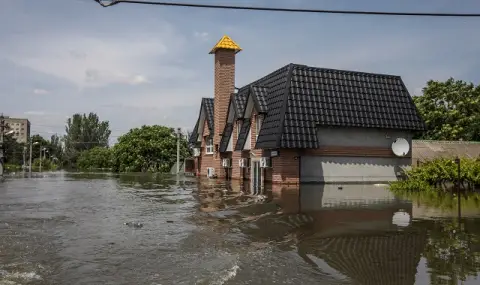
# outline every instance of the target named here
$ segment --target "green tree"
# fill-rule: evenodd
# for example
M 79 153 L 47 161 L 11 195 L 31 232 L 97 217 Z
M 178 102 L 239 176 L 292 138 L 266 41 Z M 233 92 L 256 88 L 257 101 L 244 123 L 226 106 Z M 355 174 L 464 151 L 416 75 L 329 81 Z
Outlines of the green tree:
M 78 169 L 84 170 L 103 169 L 110 169 L 112 165 L 112 151 L 110 148 L 102 147 L 95 147 L 91 149 L 82 152 L 79 157 L 77 161 L 77 165 Z
M 50 158 L 58 163 L 62 161 L 63 161 L 63 149 L 61 139 L 57 134 L 50 136 L 50 141 L 48 145 L 49 152 L 50 154 Z
M 17 142 L 13 135 L 4 135 L 4 141 L 3 145 L 4 147 L 4 151 L 5 163 L 15 165 L 22 165 L 23 163 L 23 155 L 25 144 Z
M 64 151 L 64 161 L 69 162 L 70 166 L 76 163 L 77 159 L 81 152 L 96 147 L 108 147 L 108 143 L 111 132 L 108 121 L 100 121 L 100 120 L 97 114 L 91 112 L 87 115 L 77 113 L 67 120 L 65 131 L 64 142 L 65 146 Z
M 32 160 L 34 160 L 40 158 L 40 149 L 43 148 L 47 148 L 48 150 L 49 142 L 50 141 L 48 141 L 40 135 L 38 134 L 34 134 L 36 135 L 31 136 L 31 140 L 33 144 L 32 147 Z
M 159 125 L 147 126 L 144 125 L 140 128 L 131 129 L 128 133 L 123 135 L 118 139 L 118 143 L 113 148 L 113 170 L 119 172 L 168 172 L 176 161 L 177 139 L 176 134 L 174 129 Z M 182 159 L 190 155 L 186 139 L 182 136 L 181 141 L 180 155 Z
M 451 78 L 444 82 L 429 80 L 423 90 L 423 96 L 418 96 L 413 98 L 416 105 L 427 126 L 427 130 L 417 138 L 436 140 L 451 140 L 480 141 L 480 86 L 473 86 L 475 84 Z
M 46 158 L 42 158 L 41 160 L 37 158 L 38 159 L 33 160 L 32 165 L 32 169 L 36 171 L 40 170 L 40 160 L 42 163 L 42 171 L 50 171 L 57 170 L 58 166 L 58 165 L 54 163 L 55 162 L 50 159 Z

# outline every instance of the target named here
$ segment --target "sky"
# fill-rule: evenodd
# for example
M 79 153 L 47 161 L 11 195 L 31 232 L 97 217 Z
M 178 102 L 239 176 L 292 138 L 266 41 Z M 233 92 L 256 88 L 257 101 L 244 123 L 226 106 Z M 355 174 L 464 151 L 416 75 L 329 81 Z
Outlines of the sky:
M 102 120 L 109 120 L 112 131 L 111 141 L 134 127 L 155 124 L 192 129 L 198 116 L 199 106 L 202 97 L 213 97 L 213 56 L 207 53 L 224 34 L 228 35 L 244 49 L 236 58 L 236 86 L 241 87 L 289 63 L 295 63 L 321 67 L 400 75 L 412 95 L 420 95 L 422 88 L 428 80 L 445 80 L 450 77 L 478 83 L 480 76 L 480 40 L 478 33 L 480 18 L 445 18 L 276 13 L 246 11 L 200 9 L 124 4 L 103 8 L 92 0 L 0 0 L 0 80 L 1 112 L 12 117 L 28 118 L 32 125 L 32 133 L 48 137 L 56 133 L 64 135 L 66 119 L 75 113 L 96 112 Z M 369 0 L 188 0 L 168 1 L 164 2 L 181 2 L 234 5 L 249 5 L 300 8 L 391 11 L 480 13 L 480 1 L 415 0 L 393 1 Z

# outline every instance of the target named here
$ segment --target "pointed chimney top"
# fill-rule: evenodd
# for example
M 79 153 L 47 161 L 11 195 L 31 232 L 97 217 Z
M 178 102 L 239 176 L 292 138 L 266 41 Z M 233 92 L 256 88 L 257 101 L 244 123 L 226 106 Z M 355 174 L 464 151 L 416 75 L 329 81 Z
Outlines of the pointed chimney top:
M 232 40 L 229 36 L 225 35 L 217 42 L 217 43 L 212 49 L 210 52 L 210 54 L 212 54 L 216 53 L 217 50 L 222 49 L 232 50 L 236 53 L 240 52 L 242 50 L 239 45 Z

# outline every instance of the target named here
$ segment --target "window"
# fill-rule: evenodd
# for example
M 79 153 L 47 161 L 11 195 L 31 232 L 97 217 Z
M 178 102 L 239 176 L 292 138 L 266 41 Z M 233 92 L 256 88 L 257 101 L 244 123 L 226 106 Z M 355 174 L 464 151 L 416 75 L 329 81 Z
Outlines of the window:
M 213 138 L 210 137 L 206 139 L 206 154 L 212 154 L 214 153 Z
M 255 140 L 259 139 L 258 138 L 259 133 L 261 128 L 262 121 L 262 117 L 261 115 L 257 115 L 256 120 L 256 132 L 255 136 L 256 134 Z
M 237 124 L 237 139 L 238 139 L 240 132 L 242 124 L 242 121 L 238 121 Z

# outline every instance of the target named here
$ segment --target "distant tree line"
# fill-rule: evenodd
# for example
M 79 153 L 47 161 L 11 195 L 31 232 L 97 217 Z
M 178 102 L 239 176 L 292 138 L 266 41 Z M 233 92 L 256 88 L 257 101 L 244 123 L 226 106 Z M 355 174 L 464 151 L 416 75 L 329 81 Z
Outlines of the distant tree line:
M 118 172 L 168 172 L 176 161 L 177 141 L 177 135 L 175 129 L 157 125 L 135 128 L 118 138 L 118 143 L 111 147 L 109 143 L 111 132 L 108 121 L 102 121 L 96 113 L 82 114 L 76 113 L 66 121 L 65 132 L 62 138 L 54 134 L 48 141 L 38 134 L 31 136 L 32 146 L 32 165 L 35 170 L 39 168 L 41 160 L 43 170 L 51 170 L 59 168 L 85 170 L 108 170 Z M 20 168 L 23 163 L 24 151 L 27 165 L 29 158 L 29 144 L 18 144 L 12 136 L 6 136 L 5 141 L 7 161 L 11 168 Z M 181 136 L 181 160 L 190 155 L 186 137 Z
M 61 142 L 61 138 L 57 135 L 52 135 L 48 141 L 43 137 L 37 134 L 31 137 L 32 145 L 32 166 L 34 169 L 38 169 L 40 164 L 40 155 L 42 155 L 42 168 L 45 170 L 53 170 L 58 168 L 58 163 L 62 160 L 63 150 Z M 28 165 L 30 157 L 30 143 L 18 143 L 12 135 L 4 135 L 4 145 L 6 168 L 12 170 L 20 170 L 23 164 Z
M 132 129 L 127 133 L 119 137 L 117 143 L 111 148 L 96 146 L 88 150 L 81 153 L 78 159 L 78 168 L 83 170 L 96 169 L 108 169 L 115 172 L 169 172 L 176 161 L 177 147 L 177 136 L 174 129 L 164 126 L 155 125 L 151 126 L 144 126 Z M 186 138 L 181 137 L 180 157 L 182 160 L 190 155 Z

